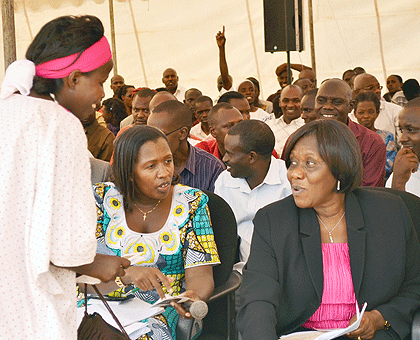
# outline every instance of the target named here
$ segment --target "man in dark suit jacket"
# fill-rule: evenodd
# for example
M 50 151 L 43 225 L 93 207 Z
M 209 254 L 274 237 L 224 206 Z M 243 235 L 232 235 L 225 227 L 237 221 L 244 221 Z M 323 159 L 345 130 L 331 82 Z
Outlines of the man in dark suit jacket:
M 281 335 L 299 330 L 302 324 L 308 320 L 320 306 L 323 292 L 323 268 L 320 231 L 315 211 L 311 209 L 300 209 L 295 205 L 294 198 L 291 196 L 259 210 L 254 220 L 255 226 L 250 255 L 244 275 L 240 295 L 240 306 L 237 322 L 243 339 L 275 340 Z M 389 323 L 391 328 L 376 331 L 373 339 L 403 339 L 409 336 L 413 315 L 420 305 L 420 246 L 407 209 L 399 197 L 386 193 L 374 192 L 361 188 L 346 194 L 346 216 L 350 261 L 354 290 L 359 306 L 367 302 L 367 310 L 377 309 Z

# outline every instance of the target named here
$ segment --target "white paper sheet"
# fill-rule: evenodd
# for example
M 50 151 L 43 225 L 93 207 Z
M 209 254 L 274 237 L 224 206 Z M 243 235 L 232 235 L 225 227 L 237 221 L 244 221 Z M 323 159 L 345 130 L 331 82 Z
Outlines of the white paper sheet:
M 345 328 L 330 330 L 320 330 L 304 332 L 297 332 L 286 335 L 279 338 L 283 340 L 285 339 L 290 340 L 331 340 L 344 335 L 355 330 L 359 327 L 360 323 L 367 306 L 367 302 L 365 302 L 362 307 L 362 309 L 359 313 L 359 308 L 356 302 L 356 314 L 357 318 L 355 322 L 349 326 Z
M 133 334 L 137 335 L 137 337 L 150 331 L 146 324 L 139 322 L 141 321 L 161 313 L 165 310 L 160 307 L 155 307 L 137 298 L 133 298 L 133 299 L 121 301 L 107 301 L 110 307 L 129 335 Z M 106 322 L 119 330 L 119 327 L 101 300 L 94 299 L 90 299 L 88 303 L 88 313 L 92 314 L 96 312 L 101 315 Z M 84 307 L 77 308 L 77 322 L 80 323 L 84 315 Z

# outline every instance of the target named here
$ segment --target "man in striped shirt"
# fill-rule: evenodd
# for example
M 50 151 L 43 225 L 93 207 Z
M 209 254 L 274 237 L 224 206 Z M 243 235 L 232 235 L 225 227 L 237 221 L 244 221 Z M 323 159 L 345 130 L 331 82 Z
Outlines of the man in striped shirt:
M 155 127 L 159 129 L 167 136 L 173 156 L 174 164 L 174 174 L 180 176 L 182 184 L 202 190 L 214 191 L 214 182 L 222 171 L 226 168 L 224 164 L 214 156 L 207 152 L 192 146 L 187 139 L 189 135 L 192 124 L 192 118 L 191 113 L 188 107 L 180 102 L 172 100 L 164 102 L 154 108 L 148 119 L 147 125 Z

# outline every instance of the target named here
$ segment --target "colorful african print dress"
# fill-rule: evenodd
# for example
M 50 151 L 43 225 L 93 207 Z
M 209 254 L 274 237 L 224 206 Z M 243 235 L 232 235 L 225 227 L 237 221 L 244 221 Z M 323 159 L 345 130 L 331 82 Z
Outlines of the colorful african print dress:
M 173 295 L 177 295 L 185 291 L 185 269 L 203 265 L 212 265 L 220 263 L 214 238 L 207 205 L 208 197 L 200 190 L 180 185 L 174 187 L 170 214 L 164 226 L 157 232 L 145 234 L 132 231 L 126 224 L 125 214 L 122 196 L 113 183 L 102 183 L 94 187 L 97 209 L 97 235 L 98 244 L 104 245 L 118 256 L 125 254 L 141 254 L 141 260 L 135 265 L 156 267 L 166 276 L 174 278 L 172 285 L 174 291 Z M 148 326 L 152 331 L 139 339 L 167 340 L 175 340 L 178 315 L 173 307 L 166 307 L 165 312 L 148 320 Z M 135 296 L 152 304 L 160 298 L 155 290 L 149 291 L 143 291 L 132 285 L 123 289 L 119 289 L 108 295 L 129 298 Z

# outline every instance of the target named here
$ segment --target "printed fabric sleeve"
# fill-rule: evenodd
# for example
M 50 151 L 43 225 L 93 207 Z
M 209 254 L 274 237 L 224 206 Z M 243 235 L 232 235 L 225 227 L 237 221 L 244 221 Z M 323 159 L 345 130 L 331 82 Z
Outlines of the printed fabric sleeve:
M 219 264 L 220 260 L 218 255 L 212 227 L 211 226 L 209 210 L 207 204 L 209 197 L 199 190 L 194 189 L 190 189 L 185 192 L 189 199 L 189 206 L 190 208 L 188 221 L 182 231 L 181 239 L 184 240 L 184 247 L 183 251 L 184 263 L 184 268 L 189 268 L 197 266 L 210 264 L 212 265 Z

